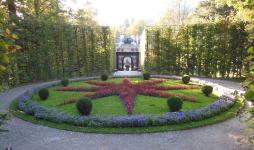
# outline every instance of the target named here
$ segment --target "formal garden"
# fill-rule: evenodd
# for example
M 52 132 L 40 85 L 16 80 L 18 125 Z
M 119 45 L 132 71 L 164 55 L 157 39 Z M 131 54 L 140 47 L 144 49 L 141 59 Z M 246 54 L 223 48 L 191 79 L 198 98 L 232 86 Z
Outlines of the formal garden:
M 254 51 L 253 46 L 254 35 L 253 22 L 253 1 L 249 0 L 246 4 L 233 6 L 238 10 L 240 16 L 249 15 L 245 20 L 227 17 L 207 22 L 198 22 L 173 26 L 169 25 L 163 26 L 145 26 L 143 34 L 143 48 L 140 44 L 140 54 L 141 60 L 137 69 L 142 71 L 143 77 L 118 77 L 112 76 L 116 67 L 116 51 L 115 34 L 109 26 L 102 26 L 94 18 L 94 13 L 91 9 L 81 10 L 75 15 L 62 10 L 60 4 L 48 10 L 48 6 L 41 7 L 29 3 L 35 12 L 30 12 L 25 6 L 22 10 L 23 16 L 18 18 L 11 9 L 0 7 L 0 92 L 20 86 L 46 82 L 43 86 L 35 87 L 18 96 L 10 105 L 10 112 L 17 117 L 30 122 L 60 129 L 84 132 L 103 133 L 142 133 L 168 131 L 195 128 L 223 121 L 238 115 L 244 108 L 244 100 L 253 101 L 254 97 L 254 78 L 253 71 L 254 67 L 253 58 Z M 237 91 L 224 88 L 216 84 L 191 79 L 191 77 L 219 78 L 223 80 L 234 80 L 241 81 L 246 93 L 240 95 Z M 250 108 L 251 117 L 246 119 L 246 123 L 250 122 L 249 129 L 253 129 L 253 108 Z M 5 119 L 10 119 L 7 114 L 1 113 L 1 125 Z M 246 136 L 251 145 L 253 136 Z M 72 16 L 75 21 L 68 21 Z M 0 133 L 6 131 L 1 129 Z M 49 13 L 44 14 L 44 10 Z
M 32 89 L 21 95 L 11 104 L 10 108 L 15 115 L 32 122 L 62 129 L 86 132 L 113 133 L 126 133 L 153 132 L 192 128 L 218 122 L 234 116 L 236 111 L 243 108 L 243 100 L 232 91 L 225 89 L 222 96 L 216 89 L 216 85 L 199 85 L 190 81 L 189 75 L 184 76 L 182 80 L 175 78 L 150 78 L 150 73 L 144 73 L 143 78 L 108 78 L 107 74 L 103 74 L 100 79 L 86 80 L 82 79 L 74 80 L 63 79 L 45 86 Z

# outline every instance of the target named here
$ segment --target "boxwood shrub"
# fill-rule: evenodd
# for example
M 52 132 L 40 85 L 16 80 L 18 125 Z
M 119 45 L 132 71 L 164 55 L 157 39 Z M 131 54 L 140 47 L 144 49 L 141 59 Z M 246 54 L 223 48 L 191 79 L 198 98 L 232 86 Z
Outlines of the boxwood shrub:
M 108 78 L 108 74 L 104 73 L 100 75 L 102 76 L 101 77 L 102 81 L 106 81 Z
M 182 78 L 182 80 L 184 84 L 188 84 L 190 80 L 190 79 L 189 75 L 183 75 Z
M 149 80 L 149 79 L 151 76 L 149 72 L 145 72 L 144 74 L 143 72 L 143 76 L 144 80 Z

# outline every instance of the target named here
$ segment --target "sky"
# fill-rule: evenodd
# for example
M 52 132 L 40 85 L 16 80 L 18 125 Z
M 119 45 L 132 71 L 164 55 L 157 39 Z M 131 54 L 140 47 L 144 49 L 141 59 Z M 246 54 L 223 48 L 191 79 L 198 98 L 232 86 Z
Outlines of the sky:
M 115 26 L 119 25 L 124 22 L 125 19 L 128 18 L 130 22 L 133 17 L 136 21 L 142 19 L 148 20 L 152 20 L 160 16 L 167 7 L 173 0 L 89 0 L 92 4 L 92 8 L 98 10 L 98 14 L 97 18 L 99 22 L 103 25 Z M 83 4 L 87 1 L 81 0 L 76 0 L 77 2 L 76 4 L 72 3 L 72 5 L 70 2 L 71 7 L 76 9 L 81 8 L 83 8 Z M 191 4 L 193 8 L 195 8 L 200 0 L 192 0 L 190 3 L 190 0 L 187 0 L 189 4 Z

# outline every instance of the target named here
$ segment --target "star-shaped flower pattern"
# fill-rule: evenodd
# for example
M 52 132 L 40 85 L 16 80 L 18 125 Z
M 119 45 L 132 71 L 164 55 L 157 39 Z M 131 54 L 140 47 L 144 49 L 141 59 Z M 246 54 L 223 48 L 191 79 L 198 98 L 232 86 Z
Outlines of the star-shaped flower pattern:
M 96 85 L 98 86 L 90 87 L 76 87 L 78 88 L 73 87 L 69 87 L 57 88 L 56 91 L 91 91 L 96 93 L 87 93 L 82 96 L 87 97 L 91 97 L 89 98 L 93 99 L 110 96 L 114 95 L 118 95 L 122 101 L 126 108 L 126 110 L 128 114 L 132 114 L 134 104 L 135 100 L 137 94 L 158 97 L 167 98 L 171 96 L 177 96 L 181 97 L 184 101 L 196 102 L 197 100 L 196 98 L 178 94 L 165 92 L 161 91 L 162 90 L 167 90 L 188 89 L 196 89 L 200 87 L 198 85 L 190 86 L 185 85 L 169 86 L 161 85 L 159 86 L 155 84 L 161 83 L 166 81 L 166 79 L 162 79 L 151 81 L 147 81 L 135 83 L 131 83 L 127 77 L 125 77 L 122 83 L 117 84 L 113 82 L 102 82 L 94 81 L 90 80 L 85 82 Z M 76 100 L 72 98 L 68 101 L 64 101 L 61 105 L 72 103 L 76 102 Z

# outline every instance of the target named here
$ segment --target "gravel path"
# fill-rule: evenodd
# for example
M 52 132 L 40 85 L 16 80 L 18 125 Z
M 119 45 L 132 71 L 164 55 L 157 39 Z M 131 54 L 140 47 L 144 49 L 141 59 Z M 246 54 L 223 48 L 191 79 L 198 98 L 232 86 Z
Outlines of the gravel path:
M 61 130 L 40 125 L 39 125 L 24 121 L 14 116 L 13 115 L 7 125 L 2 125 L 1 128 L 9 130 L 9 133 L 4 133 L 0 135 L 0 149 L 4 149 L 11 146 L 15 150 L 26 150 L 30 149 L 35 150 L 75 150 L 116 150 L 120 149 L 127 150 L 153 149 L 178 150 L 238 150 L 254 148 L 253 146 L 248 146 L 247 142 L 243 140 L 239 143 L 237 141 L 238 138 L 246 136 L 248 132 L 245 132 L 244 120 L 243 119 L 239 121 L 239 117 L 232 118 L 223 122 L 218 123 L 202 127 L 186 130 L 174 131 L 157 133 L 137 134 L 102 134 L 84 133 Z M 0 103 L 4 103 L 5 105 L 1 107 L 1 111 L 8 112 L 8 108 L 11 102 L 19 95 L 23 93 L 30 88 L 45 84 L 45 83 L 29 85 L 12 89 L 4 93 L 0 91 Z M 202 80 L 205 80 L 218 83 L 226 87 L 239 90 L 239 85 L 235 82 L 202 78 Z
M 127 75 L 128 76 L 142 76 L 142 73 L 137 71 L 118 71 L 114 73 L 114 76 L 119 77 L 123 77 Z

